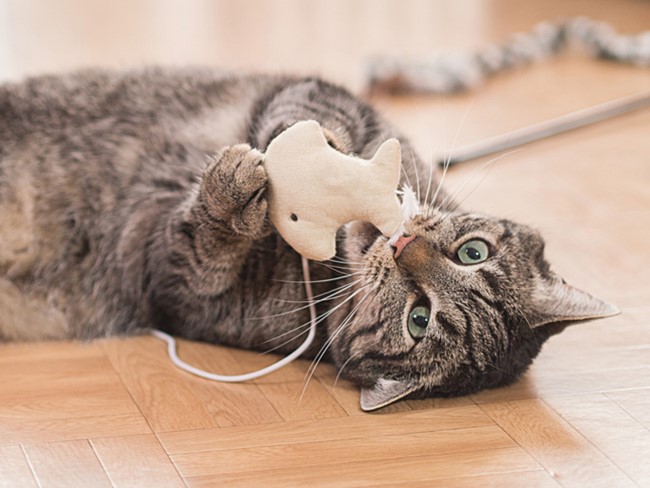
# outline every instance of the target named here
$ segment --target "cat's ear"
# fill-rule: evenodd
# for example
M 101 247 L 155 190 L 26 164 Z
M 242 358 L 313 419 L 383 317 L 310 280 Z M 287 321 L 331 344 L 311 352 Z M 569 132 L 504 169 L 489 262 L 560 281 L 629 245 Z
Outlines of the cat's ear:
M 619 314 L 620 310 L 616 307 L 588 293 L 578 289 L 568 284 L 556 274 L 548 278 L 541 278 L 532 297 L 532 312 L 529 318 L 532 327 L 537 327 L 556 322 L 569 321 L 575 321 L 607 317 Z
M 404 381 L 380 378 L 372 388 L 361 388 L 360 403 L 361 409 L 366 412 L 378 409 L 388 405 L 406 396 L 416 390 L 418 385 Z

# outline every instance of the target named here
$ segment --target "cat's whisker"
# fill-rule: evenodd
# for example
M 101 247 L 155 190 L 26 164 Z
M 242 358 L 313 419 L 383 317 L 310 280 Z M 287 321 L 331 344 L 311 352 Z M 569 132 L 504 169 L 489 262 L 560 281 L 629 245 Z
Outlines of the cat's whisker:
M 322 347 L 318 354 L 310 366 L 310 367 L 306 376 L 305 382 L 299 402 L 301 401 L 305 393 L 309 383 L 313 377 L 318 366 L 329 348 L 333 343 L 337 336 L 344 330 L 345 326 L 349 324 L 362 304 L 363 304 L 370 294 L 368 292 L 359 302 L 338 327 L 332 335 Z
M 435 209 L 440 213 L 438 220 L 443 220 L 454 212 L 449 209 L 452 204 L 456 203 L 452 209 L 456 209 L 461 204 L 455 201 L 456 198 L 473 179 L 477 174 L 490 165 L 496 163 L 502 154 L 483 163 L 464 179 L 460 186 L 452 193 L 448 194 Z M 462 201 L 463 201 L 468 197 L 464 197 Z
M 413 147 L 409 145 L 410 153 L 410 165 L 415 169 L 416 179 L 418 174 L 417 163 L 417 159 Z M 406 168 L 402 162 L 402 166 L 404 169 L 404 173 L 406 176 L 406 180 L 409 187 L 413 188 L 413 186 L 406 170 Z M 416 185 L 418 185 L 416 189 L 416 193 L 419 202 L 419 195 L 420 189 L 416 180 Z
M 260 343 L 260 345 L 279 339 L 298 330 L 297 334 L 278 345 L 261 353 L 263 355 L 271 353 L 289 343 L 309 332 L 309 328 L 311 325 L 311 319 L 302 324 L 279 335 Z M 342 306 L 349 301 L 369 285 L 362 285 L 359 289 L 343 300 L 340 304 L 318 316 L 315 320 L 315 325 L 317 325 L 326 319 Z
M 358 272 L 362 271 L 362 268 L 357 268 L 343 267 L 330 265 L 323 263 L 319 263 L 320 265 L 325 266 L 325 267 L 342 275 L 347 274 L 351 272 Z
M 332 293 L 332 290 L 328 291 L 329 295 L 323 298 L 318 299 L 313 301 L 314 304 L 318 304 L 322 302 L 338 298 L 346 293 L 349 289 L 353 287 L 357 284 L 363 280 L 359 279 L 352 283 L 349 283 L 338 289 Z M 291 310 L 278 313 L 266 316 L 258 317 L 252 317 L 246 319 L 248 320 L 261 320 L 279 317 L 292 314 L 310 307 L 310 302 L 305 305 Z M 298 303 L 304 303 L 303 301 Z
M 352 359 L 360 355 L 360 353 L 355 353 L 350 356 L 343 364 L 338 370 L 334 380 L 332 384 L 333 388 L 336 388 L 340 377 L 344 369 L 349 363 Z
M 338 281 L 349 278 L 353 276 L 363 274 L 360 272 L 354 272 L 356 273 L 351 273 L 344 275 L 338 275 L 335 277 L 326 279 L 314 280 L 310 280 L 309 283 L 324 283 L 329 282 Z M 290 280 L 272 279 L 272 281 L 276 282 L 292 284 L 304 284 L 308 282 L 304 280 Z
M 328 261 L 338 262 L 346 264 L 347 263 L 358 264 L 362 264 L 361 262 L 353 261 L 347 258 L 346 258 L 339 256 L 335 256 L 329 259 L 331 260 Z
M 275 314 L 265 316 L 253 317 L 248 317 L 244 320 L 264 320 L 289 315 L 309 308 L 309 304 L 306 305 L 301 307 L 300 307 L 287 311 L 282 312 Z
M 280 338 L 281 337 L 288 334 L 288 333 L 298 331 L 295 335 L 286 340 L 279 344 L 271 348 L 260 353 L 261 356 L 274 353 L 277 350 L 297 339 L 309 333 L 308 323 L 306 323 L 297 328 L 292 329 L 292 330 L 273 339 L 270 339 L 261 343 L 264 344 Z
M 340 304 L 329 310 L 325 312 L 316 318 L 316 324 L 320 323 L 323 320 L 328 317 L 344 304 L 356 295 L 360 291 L 367 287 L 369 285 L 363 285 L 357 290 L 352 292 L 348 292 L 350 296 L 346 297 Z M 276 340 L 289 334 L 296 331 L 306 327 L 310 325 L 311 321 L 310 320 L 294 328 L 284 332 L 280 334 L 261 343 L 261 344 L 265 344 L 274 340 Z M 341 298 L 339 297 L 345 293 L 339 293 L 336 298 Z M 318 302 L 313 302 L 315 304 L 326 300 L 323 299 Z
M 407 184 L 410 186 L 412 186 L 410 180 L 410 179 L 403 162 L 401 162 L 400 165 L 400 170 L 402 174 L 403 174 Z
M 297 331 L 297 335 L 293 336 L 287 340 L 261 353 L 263 355 L 271 353 L 308 332 L 311 324 L 311 319 L 300 325 L 262 342 L 258 345 L 262 345 L 282 338 Z M 316 318 L 315 323 L 317 325 L 323 321 L 333 313 L 333 311 L 329 310 Z
M 440 179 L 438 183 L 435 191 L 432 196 L 430 204 L 425 203 L 426 207 L 434 206 L 440 193 L 442 190 L 448 170 L 450 166 L 450 158 L 445 158 L 444 163 Z M 437 163 L 434 161 L 432 161 L 432 165 L 435 165 Z
M 339 270 L 347 270 L 348 273 L 354 273 L 362 271 L 365 269 L 365 264 L 361 263 L 358 264 L 354 263 L 350 266 L 349 266 L 342 264 L 336 264 L 332 266 L 337 268 L 337 272 L 341 273 L 340 272 Z
M 446 175 L 451 162 L 451 158 L 456 148 L 459 136 L 469 113 L 474 103 L 472 99 L 465 110 L 457 127 L 451 147 L 444 160 L 443 171 L 439 182 L 430 202 L 429 203 L 425 197 L 425 205 L 429 206 L 434 204 L 443 186 Z M 431 166 L 432 170 L 436 163 L 434 160 Z M 427 195 L 428 197 L 428 190 Z
M 313 298 L 317 298 L 316 303 L 321 302 L 321 297 L 325 297 L 325 299 L 334 297 L 341 294 L 341 292 L 346 290 L 350 288 L 363 281 L 363 277 L 362 277 L 335 288 L 314 296 Z
M 514 308 L 518 311 L 520 315 L 531 330 L 534 328 L 527 315 L 522 307 L 520 303 L 514 302 L 516 303 L 513 303 Z M 538 337 L 535 334 L 534 337 Z
M 326 315 L 328 316 L 343 306 L 357 295 L 363 291 L 368 287 L 368 285 L 364 285 L 359 288 L 359 289 L 352 293 L 344 300 L 339 304 L 322 315 Z M 327 346 L 323 346 L 324 349 Z M 366 295 L 369 293 L 367 291 Z
M 418 167 L 413 147 L 411 145 L 411 154 L 412 166 L 414 167 L 416 179 L 416 192 L 417 200 L 421 202 L 421 196 L 420 181 Z
M 336 259 L 332 258 L 332 259 L 322 262 L 318 262 L 321 264 L 335 266 L 346 266 L 354 264 L 362 264 L 360 263 L 356 263 L 349 261 L 337 261 Z
M 330 346 L 350 321 L 351 321 L 359 307 L 363 304 L 370 294 L 370 292 L 366 292 L 366 293 L 359 301 L 359 302 L 346 317 L 324 344 L 310 366 L 307 373 L 304 386 L 300 398 L 299 403 L 301 402 L 309 383 L 315 372 L 318 365 L 326 353 Z M 361 289 L 357 291 L 362 291 Z
M 363 265 L 363 263 L 348 261 L 338 261 L 330 260 L 330 264 L 334 266 L 342 267 L 346 267 L 352 269 L 360 269 Z
M 332 260 L 326 261 L 313 261 L 316 263 L 323 266 L 328 267 L 331 269 L 337 268 L 341 268 L 345 269 L 348 268 L 352 270 L 355 270 L 364 263 L 358 263 L 347 261 L 343 262 L 339 262 Z
M 348 289 L 361 282 L 364 278 L 360 278 L 356 280 L 345 284 L 312 297 L 314 302 L 315 303 L 319 303 L 336 297 L 337 294 Z M 309 303 L 311 300 L 294 300 L 274 299 L 274 301 L 284 303 Z
M 516 149 L 499 155 L 482 164 L 472 172 L 455 192 L 444 199 L 440 206 L 440 210 L 448 213 L 449 214 L 454 212 L 482 183 L 497 162 L 503 158 L 522 151 L 524 149 Z M 481 179 L 470 192 L 457 202 L 455 200 L 462 190 L 485 168 L 490 168 L 487 172 L 484 173 Z M 451 208 L 447 208 L 454 203 L 456 204 Z
M 309 308 L 311 304 L 307 303 L 306 305 L 290 310 L 269 315 L 265 316 L 253 317 L 249 317 L 244 320 L 264 320 L 269 319 L 276 318 L 292 314 Z M 316 304 L 327 300 L 325 299 L 321 299 L 313 302 Z M 275 302 L 280 300 L 274 299 Z M 298 303 L 306 303 L 302 301 Z
M 427 127 L 428 123 L 425 116 L 423 111 L 419 107 L 415 107 L 420 123 L 422 127 Z M 427 187 L 427 191 L 426 195 L 428 195 L 432 180 L 432 173 L 434 170 L 433 161 L 432 162 L 432 166 L 430 168 L 429 182 Z M 416 194 L 418 202 L 421 204 L 422 202 L 420 189 L 418 184 L 418 190 Z M 414 162 L 416 158 L 415 158 L 413 146 L 411 146 L 411 152 L 413 155 Z M 441 96 L 439 99 L 442 104 Z M 433 160 L 433 154 L 430 158 Z M 425 203 L 427 199 L 425 195 Z
M 428 206 L 428 199 L 431 188 L 434 166 L 433 162 L 432 161 L 429 165 L 429 174 L 427 183 L 427 187 L 425 195 L 424 202 L 425 206 Z

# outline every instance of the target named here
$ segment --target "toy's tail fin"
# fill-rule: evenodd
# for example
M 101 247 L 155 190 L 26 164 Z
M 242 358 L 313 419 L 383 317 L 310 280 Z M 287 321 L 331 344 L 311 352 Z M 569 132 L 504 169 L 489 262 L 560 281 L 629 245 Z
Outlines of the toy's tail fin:
M 377 171 L 381 173 L 378 177 L 385 181 L 389 181 L 393 187 L 397 188 L 400 176 L 401 154 L 401 149 L 399 141 L 393 138 L 386 141 L 380 146 L 371 160 L 371 164 L 374 166 L 373 171 Z

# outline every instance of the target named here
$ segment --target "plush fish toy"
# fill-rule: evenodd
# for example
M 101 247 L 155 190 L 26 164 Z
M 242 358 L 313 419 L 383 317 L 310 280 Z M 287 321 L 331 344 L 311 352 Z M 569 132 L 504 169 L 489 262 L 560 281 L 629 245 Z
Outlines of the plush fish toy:
M 396 193 L 400 175 L 401 153 L 398 139 L 389 139 L 382 144 L 370 161 L 341 153 L 329 145 L 320 126 L 315 120 L 297 122 L 271 141 L 265 154 L 264 163 L 269 182 L 269 214 L 272 222 L 282 237 L 298 252 L 306 258 L 320 261 L 332 258 L 336 252 L 336 232 L 342 225 L 352 221 L 364 221 L 372 223 L 386 236 L 392 236 L 399 230 L 403 216 L 399 200 Z

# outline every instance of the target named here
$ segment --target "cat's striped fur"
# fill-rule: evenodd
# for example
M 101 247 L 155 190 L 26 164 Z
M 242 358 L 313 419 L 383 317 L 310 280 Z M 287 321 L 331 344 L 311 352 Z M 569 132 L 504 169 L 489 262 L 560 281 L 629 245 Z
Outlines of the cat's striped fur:
M 334 147 L 368 158 L 387 137 L 399 137 L 403 146 L 405 179 L 415 182 L 415 171 L 430 174 L 403 138 L 371 109 L 343 89 L 314 78 L 303 79 L 263 76 L 233 76 L 208 70 L 176 71 L 152 69 L 125 73 L 87 71 L 65 76 L 34 78 L 0 87 L 0 339 L 7 340 L 87 338 L 136 333 L 152 326 L 183 337 L 249 348 L 291 350 L 299 343 L 308 320 L 299 256 L 273 231 L 266 214 L 266 177 L 259 154 L 281 130 L 302 119 L 320 121 Z M 611 314 L 606 304 L 567 287 L 548 270 L 539 234 L 524 226 L 440 206 L 441 197 L 433 205 L 422 201 L 422 213 L 405 225 L 408 233 L 418 236 L 397 259 L 373 226 L 353 223 L 340 233 L 339 256 L 331 263 L 311 265 L 319 314 L 326 314 L 311 356 L 332 337 L 328 352 L 346 376 L 364 387 L 366 408 L 374 408 L 410 393 L 460 394 L 513 380 L 527 367 L 553 330 L 547 322 Z M 490 244 L 492 257 L 480 265 L 462 266 L 453 255 L 460 242 L 478 236 Z M 412 340 L 404 326 L 413 303 L 425 301 L 433 311 L 431 324 L 423 340 Z M 430 194 L 422 177 L 420 195 Z

